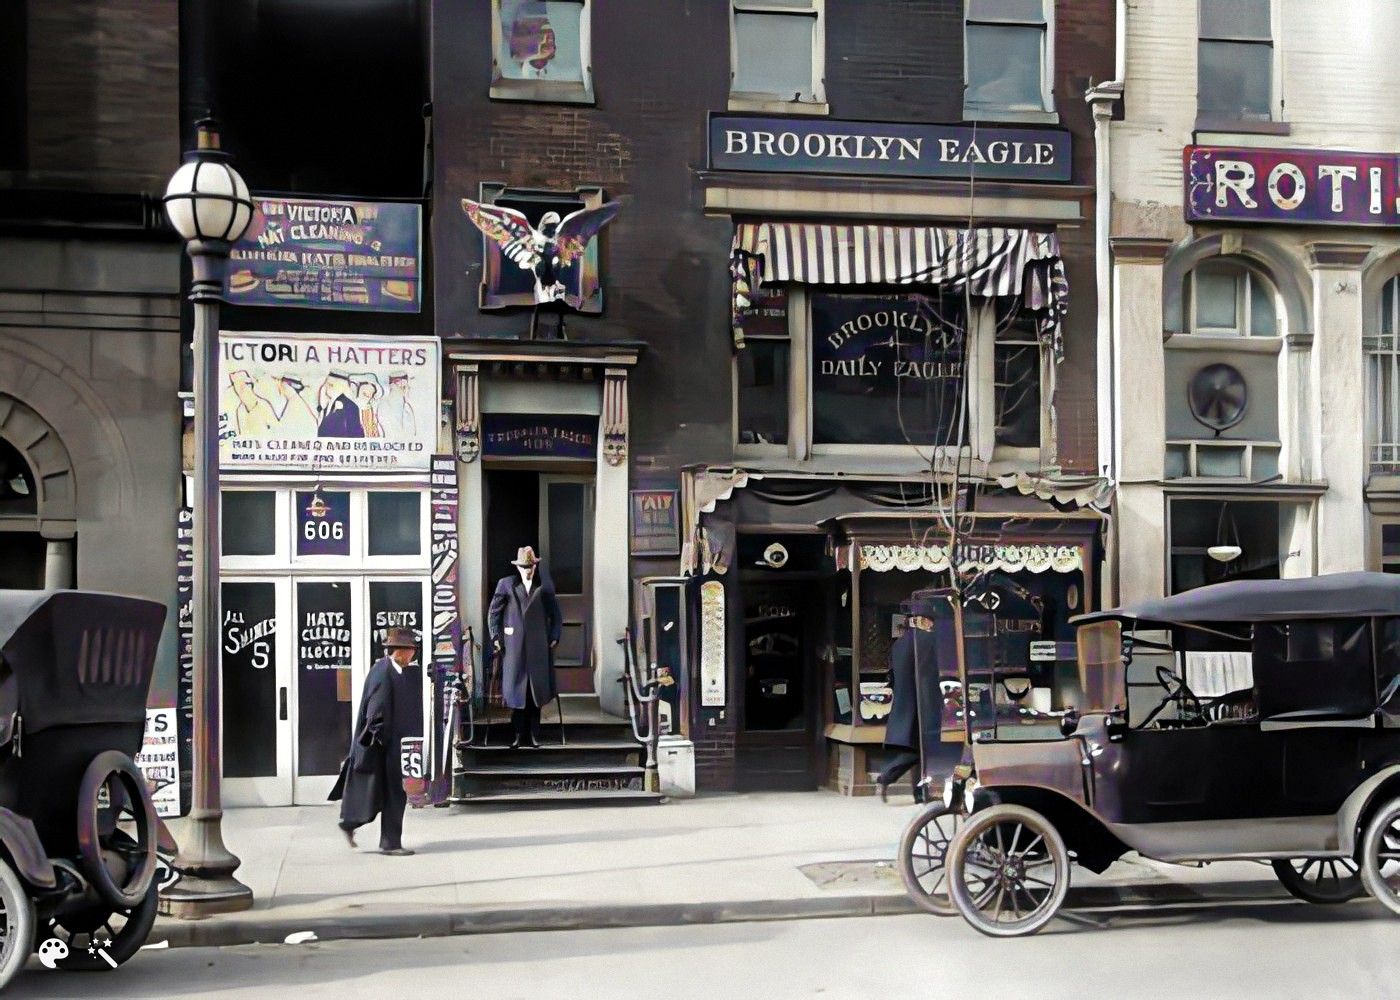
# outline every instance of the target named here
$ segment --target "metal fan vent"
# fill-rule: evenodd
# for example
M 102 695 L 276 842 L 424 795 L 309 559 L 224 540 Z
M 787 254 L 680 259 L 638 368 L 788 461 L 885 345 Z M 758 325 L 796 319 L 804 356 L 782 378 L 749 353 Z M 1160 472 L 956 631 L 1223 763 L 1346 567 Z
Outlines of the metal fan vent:
M 1238 424 L 1244 417 L 1247 409 L 1248 395 L 1246 382 L 1239 370 L 1228 364 L 1219 363 L 1205 366 L 1193 375 L 1188 386 L 1188 404 L 1193 417 L 1200 423 L 1218 434 Z

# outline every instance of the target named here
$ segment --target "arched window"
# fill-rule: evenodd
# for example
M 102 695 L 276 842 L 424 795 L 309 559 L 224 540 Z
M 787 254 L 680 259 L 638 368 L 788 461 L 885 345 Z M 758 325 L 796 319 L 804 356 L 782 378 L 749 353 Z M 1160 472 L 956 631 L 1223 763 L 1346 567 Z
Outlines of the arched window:
M 7 441 L 0 437 L 0 515 L 36 515 L 38 508 L 37 488 L 33 473 L 21 453 Z
M 1240 336 L 1275 337 L 1279 335 L 1277 293 L 1266 275 L 1253 266 L 1234 258 L 1218 258 L 1200 263 L 1187 277 L 1187 297 L 1189 305 L 1189 328 L 1192 333 L 1205 336 Z

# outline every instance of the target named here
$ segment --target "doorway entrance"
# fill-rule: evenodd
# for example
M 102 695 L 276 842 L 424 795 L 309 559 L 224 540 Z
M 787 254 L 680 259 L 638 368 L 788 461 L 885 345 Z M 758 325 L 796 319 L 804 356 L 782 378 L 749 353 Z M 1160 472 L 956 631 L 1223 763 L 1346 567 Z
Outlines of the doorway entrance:
M 594 692 L 591 628 L 593 617 L 593 548 L 596 483 L 592 474 L 572 471 L 541 471 L 489 466 L 484 470 L 486 562 L 487 572 L 482 609 L 483 622 L 497 580 L 517 573 L 512 563 L 520 547 L 531 546 L 537 553 L 558 597 L 562 618 L 561 639 L 555 651 L 556 677 L 561 694 L 586 694 Z
M 814 593 L 819 589 L 810 583 L 764 582 L 744 582 L 744 653 L 743 704 L 736 749 L 736 782 L 740 790 L 809 790 L 817 788 L 818 721 L 820 705 L 815 667 L 815 628 L 817 621 Z
M 381 644 L 391 626 L 407 627 L 422 635 L 427 618 L 428 582 L 421 578 L 326 575 L 292 575 L 222 580 L 222 665 L 224 732 L 223 772 L 229 805 L 288 805 L 324 803 L 352 739 L 354 715 L 369 667 L 385 653 Z

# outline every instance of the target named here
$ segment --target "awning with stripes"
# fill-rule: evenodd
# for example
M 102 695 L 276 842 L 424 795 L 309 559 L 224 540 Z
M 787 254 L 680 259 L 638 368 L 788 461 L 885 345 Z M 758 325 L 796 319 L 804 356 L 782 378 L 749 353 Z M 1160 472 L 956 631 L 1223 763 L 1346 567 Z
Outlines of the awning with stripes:
M 733 317 L 736 346 L 743 347 L 743 308 L 747 306 L 750 289 L 759 284 L 864 285 L 939 285 L 956 290 L 966 287 L 971 295 L 984 298 L 1020 297 L 1024 308 L 1037 312 L 1040 335 L 1047 342 L 1057 362 L 1062 356 L 1061 325 L 1068 306 L 1068 289 L 1057 234 L 994 226 L 971 229 L 860 224 L 852 225 L 765 222 L 736 224 L 731 261 L 734 300 Z

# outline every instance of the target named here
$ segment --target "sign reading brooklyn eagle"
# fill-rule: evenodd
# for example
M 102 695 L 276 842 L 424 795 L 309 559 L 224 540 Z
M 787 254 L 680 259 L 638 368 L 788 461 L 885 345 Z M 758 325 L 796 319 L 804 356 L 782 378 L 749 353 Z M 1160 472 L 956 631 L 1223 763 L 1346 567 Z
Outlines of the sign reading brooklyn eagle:
M 220 395 L 219 428 L 221 466 L 228 469 L 272 469 L 289 472 L 352 471 L 429 471 L 437 430 L 439 343 L 436 338 L 332 336 L 309 334 L 273 334 L 224 331 L 221 335 L 219 375 Z
M 710 166 L 717 170 L 874 175 L 878 176 L 961 179 L 966 178 L 1064 182 L 1071 177 L 1070 133 L 1052 129 L 973 128 L 964 126 L 770 118 L 715 114 L 709 121 Z
M 816 293 L 811 296 L 812 326 L 811 387 L 814 443 L 943 445 L 952 443 L 962 398 L 961 386 L 965 339 L 962 307 L 957 295 L 855 295 Z
M 246 233 L 232 248 L 225 291 L 228 302 L 238 305 L 289 306 L 388 312 L 419 312 L 421 208 L 418 204 L 313 200 L 256 196 L 257 209 Z

